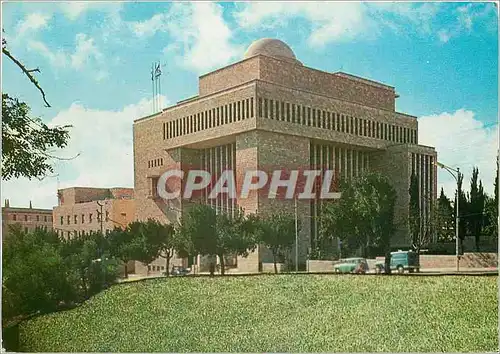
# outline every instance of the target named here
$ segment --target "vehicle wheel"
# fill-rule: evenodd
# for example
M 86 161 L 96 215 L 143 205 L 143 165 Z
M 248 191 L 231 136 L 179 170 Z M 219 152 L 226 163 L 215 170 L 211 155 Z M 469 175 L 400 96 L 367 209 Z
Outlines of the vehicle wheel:
M 376 274 L 380 274 L 381 273 L 381 269 L 378 267 L 377 266 L 375 270 Z
M 335 273 L 339 274 L 340 273 L 340 269 L 336 268 L 335 271 Z
M 399 274 L 403 274 L 404 273 L 404 269 L 403 266 L 399 265 L 397 268 L 397 270 Z
M 409 273 L 413 273 L 414 271 L 413 267 L 412 269 L 411 267 L 409 270 Z
M 420 272 L 420 268 L 416 268 L 416 272 L 419 273 Z

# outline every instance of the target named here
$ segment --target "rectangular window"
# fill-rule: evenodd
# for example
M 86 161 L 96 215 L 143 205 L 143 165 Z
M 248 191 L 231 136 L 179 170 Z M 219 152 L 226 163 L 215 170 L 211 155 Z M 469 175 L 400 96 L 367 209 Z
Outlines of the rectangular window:
M 274 117 L 278 120 L 280 120 L 280 106 L 278 101 L 274 101 L 275 103 L 276 116 Z
M 340 126 L 341 128 L 340 121 L 340 115 L 341 114 L 337 113 L 336 118 L 336 130 L 339 131 L 340 131 Z
M 28 221 L 28 215 L 24 215 L 25 222 L 26 221 Z
M 63 225 L 64 221 L 64 219 L 62 215 L 60 218 L 60 225 Z
M 250 99 L 250 117 L 253 118 L 254 116 L 254 100 L 252 96 Z
M 260 117 L 264 116 L 262 114 L 262 98 L 259 97 L 258 100 L 258 109 L 259 117 Z
M 47 222 L 47 216 L 44 216 L 44 222 Z
M 316 117 L 316 109 L 313 108 L 312 111 L 312 126 L 315 127 L 317 126 Z
M 311 113 L 311 109 L 309 106 L 307 109 L 307 125 L 310 126 L 312 125 L 311 122 L 312 124 L 311 120 L 312 122 Z
M 327 120 L 326 111 L 322 111 L 322 128 L 327 128 Z
M 296 108 L 295 104 L 292 104 L 292 123 L 296 123 Z
M 345 132 L 345 116 L 343 115 L 341 115 L 341 132 Z
M 236 117 L 239 122 L 241 119 L 241 110 L 240 101 L 238 101 L 237 104 L 237 117 Z
M 271 119 L 275 119 L 274 114 L 274 102 L 271 98 L 269 101 L 269 106 L 268 111 L 269 109 L 269 113 L 268 117 Z
M 92 218 L 93 214 L 91 212 L 89 215 L 89 223 L 92 223 Z
M 37 222 L 39 221 L 39 215 L 36 216 Z
M 74 224 L 77 224 L 77 215 L 74 215 Z
M 106 222 L 109 221 L 109 213 L 107 210 L 105 213 L 105 220 Z
M 298 124 L 302 124 L 301 117 L 301 107 L 299 104 L 297 107 L 297 122 Z
M 331 130 L 332 128 L 331 116 L 331 112 L 328 111 L 327 114 L 327 129 Z
M 84 221 L 84 214 L 82 214 L 81 217 L 81 222 L 83 225 Z
M 286 121 L 289 122 L 290 122 L 291 118 L 290 109 L 290 104 L 288 103 L 286 103 Z
M 281 120 L 283 120 L 284 122 L 285 118 L 285 103 L 283 102 L 281 102 Z
M 13 216 L 13 220 L 16 221 L 17 220 L 17 216 L 15 213 Z
M 269 118 L 268 113 L 268 99 L 264 98 L 264 118 Z

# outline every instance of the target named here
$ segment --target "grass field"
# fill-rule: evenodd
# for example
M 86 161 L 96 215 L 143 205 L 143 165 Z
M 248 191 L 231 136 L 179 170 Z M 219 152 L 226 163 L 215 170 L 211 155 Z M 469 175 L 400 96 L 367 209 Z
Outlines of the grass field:
M 23 324 L 20 329 L 21 351 L 163 352 L 339 352 L 388 351 L 397 352 L 420 351 L 432 352 L 453 351 L 496 351 L 498 347 L 497 277 L 452 276 L 448 277 L 400 277 L 295 275 L 261 276 L 252 277 L 178 278 L 149 280 L 115 286 L 96 296 L 77 309 L 36 318 Z

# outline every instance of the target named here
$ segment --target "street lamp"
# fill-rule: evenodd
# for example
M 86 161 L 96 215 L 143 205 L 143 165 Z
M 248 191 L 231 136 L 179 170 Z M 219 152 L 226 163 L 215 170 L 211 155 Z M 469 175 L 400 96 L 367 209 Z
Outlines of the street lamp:
M 459 250 L 459 219 L 460 221 L 459 214 L 459 183 L 460 171 L 458 167 L 456 170 L 450 167 L 438 162 L 435 162 L 434 165 L 435 165 L 446 170 L 447 171 L 453 176 L 457 183 L 456 202 L 456 220 L 455 224 L 456 244 L 457 269 L 457 273 L 459 270 L 459 263 L 460 259 Z M 453 173 L 454 171 L 456 175 Z

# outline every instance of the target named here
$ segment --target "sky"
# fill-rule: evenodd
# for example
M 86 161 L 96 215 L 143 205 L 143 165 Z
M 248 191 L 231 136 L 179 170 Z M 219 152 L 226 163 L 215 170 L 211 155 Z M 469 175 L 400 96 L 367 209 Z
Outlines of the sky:
M 200 75 L 240 60 L 246 49 L 253 41 L 263 37 L 277 38 L 289 44 L 300 61 L 306 66 L 329 72 L 342 71 L 394 86 L 399 96 L 395 110 L 418 117 L 420 144 L 436 147 L 439 161 L 464 172 L 464 188 L 468 189 L 473 167 L 477 166 L 486 192 L 492 195 L 498 139 L 498 13 L 494 3 L 312 2 L 174 2 L 2 2 L 2 19 L 9 50 L 29 68 L 41 68 L 37 78 L 47 95 L 51 108 L 45 107 L 38 91 L 9 60 L 2 60 L 2 91 L 30 104 L 33 114 L 50 126 L 71 124 L 69 147 L 56 152 L 59 157 L 76 159 L 54 161 L 56 176 L 38 180 L 16 179 L 1 183 L 3 199 L 10 199 L 10 206 L 27 207 L 31 200 L 34 207 L 51 208 L 57 204 L 57 189 L 76 186 L 113 187 L 133 187 L 133 158 L 132 125 L 134 120 L 152 113 L 151 63 L 159 60 L 162 66 L 161 97 L 163 108 L 197 94 Z M 456 181 L 445 170 L 439 170 L 438 187 L 443 187 L 449 197 L 453 196 Z

